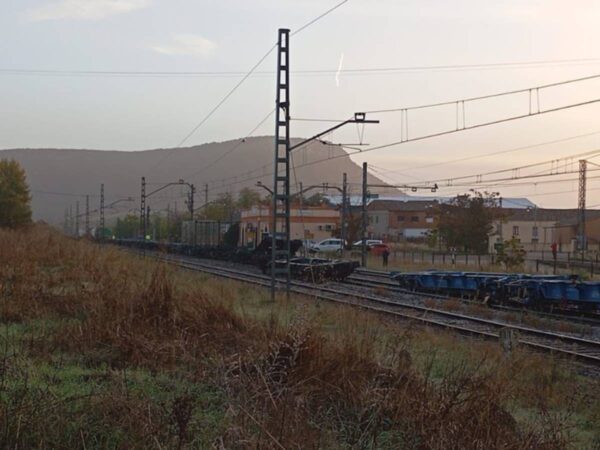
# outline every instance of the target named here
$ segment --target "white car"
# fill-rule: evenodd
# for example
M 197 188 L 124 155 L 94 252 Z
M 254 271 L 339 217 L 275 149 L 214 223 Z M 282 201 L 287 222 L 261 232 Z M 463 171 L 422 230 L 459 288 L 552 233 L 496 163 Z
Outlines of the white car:
M 317 252 L 334 252 L 341 253 L 342 243 L 342 239 L 333 238 L 329 238 L 331 239 L 326 239 L 314 245 L 309 250 L 314 253 Z
M 367 248 L 369 248 L 373 246 L 373 245 L 382 244 L 383 244 L 383 241 L 381 240 L 372 239 L 368 239 L 367 238 L 366 243 Z M 353 243 L 353 248 L 358 248 L 362 247 L 362 240 L 360 240 Z

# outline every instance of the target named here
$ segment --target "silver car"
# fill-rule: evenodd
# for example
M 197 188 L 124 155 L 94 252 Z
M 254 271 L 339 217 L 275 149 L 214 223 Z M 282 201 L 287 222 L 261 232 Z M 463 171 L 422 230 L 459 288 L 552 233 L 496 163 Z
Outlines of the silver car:
M 342 249 L 342 239 L 334 238 L 330 238 L 321 241 L 311 247 L 310 251 L 314 253 L 319 252 L 332 252 L 341 253 Z

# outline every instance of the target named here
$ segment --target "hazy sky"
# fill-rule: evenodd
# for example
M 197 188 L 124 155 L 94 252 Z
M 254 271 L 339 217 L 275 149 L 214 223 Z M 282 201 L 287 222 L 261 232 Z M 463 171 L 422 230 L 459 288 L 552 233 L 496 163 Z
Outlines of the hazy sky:
M 3 0 L 0 6 L 0 71 L 0 148 L 51 147 L 135 150 L 175 146 L 238 81 L 240 77 L 114 76 L 15 74 L 12 69 L 63 71 L 247 71 L 274 44 L 278 26 L 296 29 L 340 1 L 331 0 Z M 292 117 L 339 119 L 348 117 L 352 112 L 409 106 L 517 89 L 600 73 L 599 32 L 600 1 L 446 1 L 350 0 L 337 10 L 291 39 L 291 70 L 348 69 L 476 64 L 598 58 L 587 62 L 458 70 L 393 71 L 389 73 L 297 75 L 292 77 Z M 380 150 L 353 157 L 358 163 L 366 160 L 376 167 L 397 172 L 388 174 L 388 179 L 397 181 L 434 180 L 516 166 L 600 148 L 600 103 Z M 238 138 L 247 134 L 274 106 L 274 75 L 262 73 L 252 77 L 187 141 L 187 145 Z M 542 206 L 576 207 L 576 181 L 502 188 L 503 195 L 528 196 Z M 527 94 L 467 105 L 466 122 L 472 124 L 529 111 Z M 600 81 L 594 80 L 544 91 L 539 95 L 542 109 L 600 98 Z M 455 106 L 410 114 L 409 133 L 413 136 L 455 127 Z M 372 116 L 383 121 L 366 129 L 364 139 L 372 146 L 400 140 L 400 113 Z M 484 158 L 420 168 L 435 163 L 551 141 L 594 132 L 598 135 Z M 293 136 L 306 136 L 322 130 L 329 123 L 295 122 L 292 127 Z M 331 141 L 349 143 L 358 140 L 355 126 L 328 137 Z M 588 205 L 600 203 L 600 183 L 590 179 Z M 275 67 L 274 52 L 257 70 L 269 72 Z M 273 120 L 268 120 L 255 134 L 272 134 Z M 444 188 L 440 194 L 455 194 L 459 188 Z

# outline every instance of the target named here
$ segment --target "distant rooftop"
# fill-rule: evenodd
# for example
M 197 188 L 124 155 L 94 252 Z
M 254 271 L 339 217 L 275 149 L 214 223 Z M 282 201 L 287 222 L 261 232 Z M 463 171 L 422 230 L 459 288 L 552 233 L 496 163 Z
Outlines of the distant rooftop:
M 431 202 L 436 201 L 440 203 L 445 203 L 450 201 L 456 197 L 426 196 L 421 196 L 399 195 L 395 196 L 385 195 L 378 195 L 377 197 L 371 198 L 369 202 L 376 200 L 383 200 L 387 201 L 408 203 L 409 202 Z M 502 197 L 502 208 L 519 209 L 535 208 L 538 206 L 526 198 L 510 198 Z M 359 195 L 350 195 L 349 200 L 351 206 L 360 206 L 362 203 L 362 197 Z M 325 197 L 333 204 L 340 205 L 342 201 L 342 195 L 326 195 Z

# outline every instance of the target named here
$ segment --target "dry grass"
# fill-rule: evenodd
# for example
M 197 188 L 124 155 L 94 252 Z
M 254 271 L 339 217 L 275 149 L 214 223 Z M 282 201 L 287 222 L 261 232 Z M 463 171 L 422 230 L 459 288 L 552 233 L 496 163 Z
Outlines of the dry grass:
M 260 290 L 179 271 L 87 243 L 70 241 L 43 227 L 23 232 L 0 232 L 0 278 L 2 282 L 2 364 L 0 372 L 0 441 L 2 448 L 286 448 L 559 449 L 580 444 L 582 436 L 593 443 L 593 431 L 600 423 L 600 406 L 584 403 L 600 392 L 597 383 L 576 381 L 555 362 L 519 353 L 508 359 L 494 346 L 458 341 L 449 335 L 408 329 L 380 316 L 297 298 L 272 304 Z M 585 421 L 574 434 L 571 426 Z

